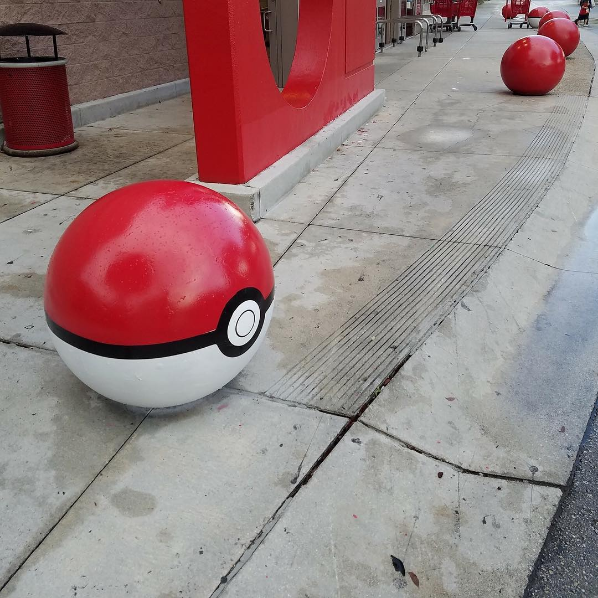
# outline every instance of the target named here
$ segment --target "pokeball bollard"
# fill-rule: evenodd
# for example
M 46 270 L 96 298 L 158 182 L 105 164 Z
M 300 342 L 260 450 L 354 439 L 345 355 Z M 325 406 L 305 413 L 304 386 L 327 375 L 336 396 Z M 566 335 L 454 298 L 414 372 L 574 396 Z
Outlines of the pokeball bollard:
M 252 358 L 265 334 L 271 319 L 274 290 L 274 278 L 269 253 L 260 233 L 248 217 L 222 195 L 194 184 L 176 181 L 156 181 L 129 186 L 109 194 L 88 207 L 69 225 L 56 247 L 49 264 L 45 290 L 45 310 L 50 333 L 60 356 L 73 373 L 92 389 L 109 398 L 125 404 L 144 407 L 166 407 L 188 403 L 216 391 L 235 377 Z
M 549 12 L 548 8 L 544 7 L 536 7 L 531 10 L 528 14 L 528 22 L 531 27 L 538 30 L 541 18 L 547 13 Z
M 565 55 L 568 56 L 573 53 L 578 46 L 580 39 L 580 34 L 578 26 L 574 22 L 569 19 L 561 18 L 555 18 L 548 21 L 540 27 L 538 34 L 552 39 L 560 45 Z
M 555 41 L 547 37 L 538 35 L 519 39 L 508 48 L 502 58 L 500 72 L 504 83 L 512 92 L 522 95 L 544 95 L 556 87 L 563 77 L 565 70 L 565 57 L 562 49 Z
M 556 18 L 560 18 L 571 19 L 568 13 L 564 11 L 554 10 L 556 11 L 550 11 L 544 14 L 541 18 L 539 23 L 539 27 L 541 27 L 547 22 L 552 19 Z

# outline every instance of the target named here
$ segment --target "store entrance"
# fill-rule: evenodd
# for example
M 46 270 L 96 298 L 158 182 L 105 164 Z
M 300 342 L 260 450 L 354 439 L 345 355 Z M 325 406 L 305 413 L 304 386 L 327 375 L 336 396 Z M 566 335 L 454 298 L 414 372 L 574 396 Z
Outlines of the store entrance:
M 284 86 L 288 78 L 294 56 L 296 43 L 299 9 L 299 0 L 260 0 L 260 6 L 264 39 L 275 81 L 281 90 Z

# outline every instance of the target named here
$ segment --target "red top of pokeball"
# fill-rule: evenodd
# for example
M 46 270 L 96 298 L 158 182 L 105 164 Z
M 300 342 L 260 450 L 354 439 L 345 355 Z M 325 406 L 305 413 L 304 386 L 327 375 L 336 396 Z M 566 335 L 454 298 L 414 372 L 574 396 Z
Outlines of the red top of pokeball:
M 96 342 L 117 345 L 150 345 L 186 339 L 215 331 L 228 301 L 245 289 L 257 289 L 264 300 L 273 294 L 274 278 L 268 250 L 257 228 L 239 208 L 218 193 L 195 184 L 176 181 L 154 181 L 129 186 L 108 194 L 83 211 L 64 232 L 50 260 L 45 289 L 45 308 L 48 319 L 71 334 Z

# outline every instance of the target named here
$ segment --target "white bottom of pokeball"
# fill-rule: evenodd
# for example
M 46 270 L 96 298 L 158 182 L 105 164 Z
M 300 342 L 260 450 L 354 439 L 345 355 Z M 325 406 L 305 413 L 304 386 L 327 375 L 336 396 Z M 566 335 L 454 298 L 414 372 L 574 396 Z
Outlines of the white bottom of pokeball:
M 535 29 L 537 29 L 539 28 L 540 18 L 538 17 L 528 17 L 528 22 L 531 27 Z
M 247 352 L 237 357 L 227 357 L 214 345 L 194 351 L 172 356 L 150 359 L 113 359 L 86 352 L 65 342 L 49 331 L 58 353 L 69 369 L 85 384 L 103 396 L 127 405 L 150 408 L 160 408 L 176 406 L 191 402 L 217 391 L 233 379 L 249 362 L 257 351 L 267 331 L 272 315 L 272 304 L 266 313 L 259 337 Z M 233 320 L 239 322 L 239 332 L 244 333 L 248 327 L 247 317 Z

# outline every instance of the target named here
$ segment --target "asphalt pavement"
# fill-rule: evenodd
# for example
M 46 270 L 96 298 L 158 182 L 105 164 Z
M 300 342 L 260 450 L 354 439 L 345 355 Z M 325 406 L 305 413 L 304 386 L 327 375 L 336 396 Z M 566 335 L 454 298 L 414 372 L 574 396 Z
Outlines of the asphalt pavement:
M 564 495 L 558 512 L 554 519 L 526 591 L 525 598 L 584 596 L 593 597 L 598 596 L 598 511 L 597 507 L 598 491 L 598 438 L 597 405 L 591 418 L 573 471 L 569 489 Z

